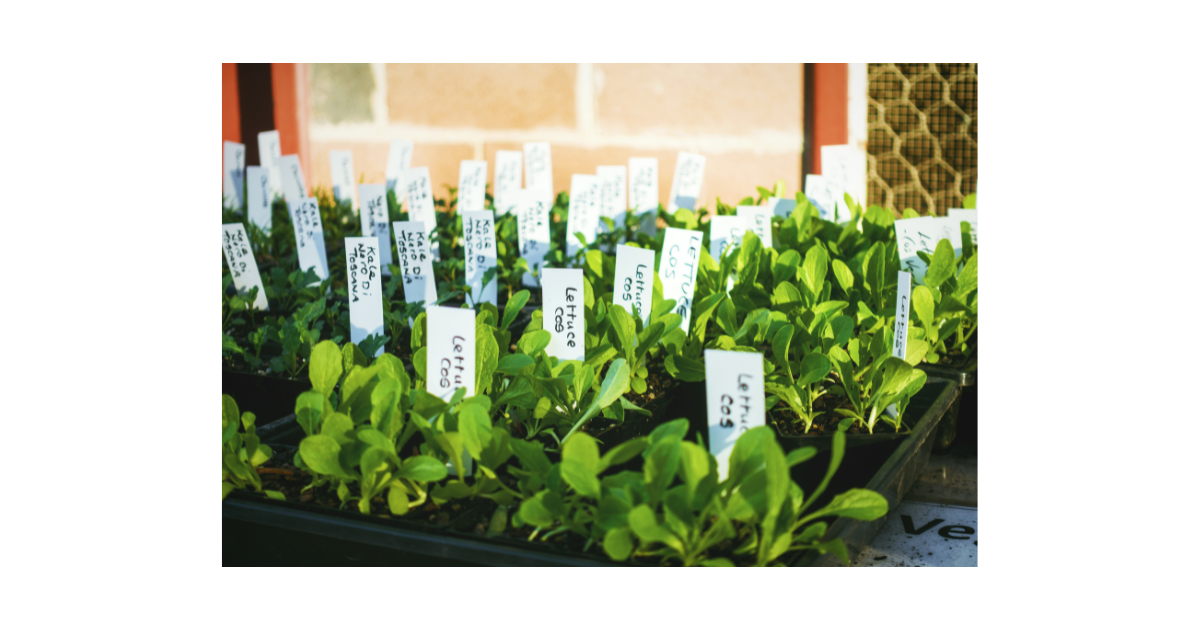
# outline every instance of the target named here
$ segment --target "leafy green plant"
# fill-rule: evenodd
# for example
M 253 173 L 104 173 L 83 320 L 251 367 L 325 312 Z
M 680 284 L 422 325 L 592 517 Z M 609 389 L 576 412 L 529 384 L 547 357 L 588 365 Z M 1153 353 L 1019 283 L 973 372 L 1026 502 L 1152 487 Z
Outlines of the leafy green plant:
M 263 492 L 262 483 L 256 468 L 270 459 L 273 453 L 271 448 L 259 442 L 255 427 L 255 414 L 248 412 L 240 413 L 237 405 L 233 398 L 227 395 L 222 396 L 222 417 L 223 433 L 222 456 L 222 475 L 223 499 L 234 489 L 253 487 L 256 491 Z M 264 493 L 271 498 L 284 499 L 283 495 L 276 491 L 268 490 Z

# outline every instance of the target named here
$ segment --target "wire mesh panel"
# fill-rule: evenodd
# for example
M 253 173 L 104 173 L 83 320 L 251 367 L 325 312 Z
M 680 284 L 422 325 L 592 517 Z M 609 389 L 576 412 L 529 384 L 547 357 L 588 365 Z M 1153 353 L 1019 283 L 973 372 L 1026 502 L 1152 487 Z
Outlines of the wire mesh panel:
M 910 207 L 923 214 L 945 215 L 948 208 L 961 207 L 964 196 L 975 192 L 977 173 L 977 64 L 889 64 L 868 64 L 868 204 L 877 204 L 899 211 Z

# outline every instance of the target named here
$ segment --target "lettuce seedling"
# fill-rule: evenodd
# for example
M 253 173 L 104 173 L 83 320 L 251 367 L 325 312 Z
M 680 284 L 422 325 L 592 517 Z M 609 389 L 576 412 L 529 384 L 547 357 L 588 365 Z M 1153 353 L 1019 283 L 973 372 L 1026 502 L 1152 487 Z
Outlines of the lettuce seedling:
M 222 472 L 223 500 L 234 489 L 250 486 L 259 492 L 263 491 L 261 481 L 256 468 L 270 459 L 273 453 L 271 447 L 260 443 L 255 427 L 255 414 L 248 412 L 240 413 L 236 403 L 230 395 L 223 395 L 222 404 L 223 443 L 222 448 L 223 463 Z M 266 495 L 272 498 L 283 499 L 283 495 L 276 491 L 267 490 Z M 238 431 L 239 425 L 243 431 Z

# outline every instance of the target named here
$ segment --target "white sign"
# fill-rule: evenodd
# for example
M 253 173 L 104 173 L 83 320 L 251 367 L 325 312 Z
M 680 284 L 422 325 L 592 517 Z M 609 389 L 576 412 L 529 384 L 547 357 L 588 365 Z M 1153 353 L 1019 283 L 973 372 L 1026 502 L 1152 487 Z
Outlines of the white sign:
M 541 192 L 540 198 L 548 207 L 552 207 L 554 202 L 554 195 L 550 144 L 546 142 L 528 142 L 523 144 L 525 164 L 525 188 Z
M 718 263 L 728 250 L 741 245 L 747 226 L 747 222 L 744 217 L 740 216 L 717 215 L 712 217 L 710 224 L 710 254 Z
M 371 335 L 384 335 L 384 320 L 382 306 L 383 294 L 382 277 L 380 270 L 377 239 L 369 237 L 345 237 L 347 265 L 351 342 L 357 344 Z M 382 345 L 374 356 L 379 357 L 383 352 Z
M 572 177 L 566 237 L 566 250 L 568 258 L 573 256 L 579 249 L 583 248 L 575 234 L 580 231 L 589 244 L 595 241 L 599 214 L 599 177 L 594 175 L 574 174 Z
M 401 177 L 402 172 L 411 167 L 412 156 L 414 144 L 411 140 L 396 139 L 391 142 L 385 174 L 387 190 L 394 190 L 397 204 L 402 204 L 404 200 L 404 189 Z
M 977 245 L 977 209 L 956 209 L 952 208 L 948 210 L 948 216 L 953 222 L 957 230 L 961 230 L 960 222 L 965 221 L 970 224 L 970 228 L 971 238 L 973 245 Z
M 247 210 L 248 219 L 260 229 L 269 234 L 271 229 L 271 203 L 272 197 L 270 189 L 270 178 L 267 168 L 256 166 L 250 166 L 246 168 Z
M 268 171 L 270 191 L 270 199 L 283 194 L 282 182 L 279 161 L 282 155 L 280 139 L 278 130 L 272 130 L 258 133 L 259 157 L 260 165 Z
M 316 198 L 307 198 L 296 204 L 288 203 L 290 217 L 294 228 L 300 270 L 305 271 L 312 268 L 321 280 L 329 278 L 329 267 L 323 233 L 323 227 Z
M 522 167 L 523 153 L 519 151 L 512 151 L 498 150 L 495 157 L 496 165 L 493 187 L 494 206 L 499 216 L 512 212 L 517 204 L 517 194 L 522 188 Z
M 627 211 L 626 196 L 626 166 L 599 166 L 596 173 L 600 180 L 599 208 L 601 217 L 607 217 L 613 220 L 617 231 L 623 230 L 624 220 Z M 607 227 L 601 222 L 603 229 L 607 232 Z
M 895 220 L 895 224 L 899 256 L 902 269 L 912 274 L 918 284 L 922 284 L 928 265 L 918 256 L 917 252 L 923 251 L 932 256 L 941 234 L 941 226 L 935 222 L 934 217 L 920 217 L 916 218 Z
M 224 141 L 223 145 L 224 153 L 224 169 L 223 186 L 224 204 L 240 209 L 243 205 L 242 191 L 245 166 L 245 149 L 243 144 L 228 141 Z
M 338 202 L 349 200 L 352 208 L 357 207 L 358 203 L 354 196 L 354 172 L 351 151 L 335 150 L 330 152 L 331 184 L 334 198 Z
M 898 271 L 898 291 L 896 313 L 896 320 L 894 330 L 894 341 L 892 355 L 903 360 L 906 358 L 907 341 L 909 324 L 909 316 L 911 296 L 911 274 L 904 271 Z
M 613 303 L 623 306 L 625 310 L 636 318 L 640 315 L 644 325 L 648 325 L 652 308 L 653 286 L 653 272 L 656 254 L 653 250 L 625 245 L 617 245 L 616 253 Z
M 378 241 L 379 260 L 383 275 L 388 276 L 392 275 L 387 265 L 392 265 L 390 225 L 385 186 L 376 184 L 360 184 L 358 188 L 359 197 L 361 201 L 360 214 L 363 236 L 375 236 Z
M 737 215 L 745 220 L 746 229 L 753 231 L 760 239 L 764 248 L 773 247 L 771 223 L 773 212 L 769 206 L 737 206 Z
M 514 193 L 516 200 L 516 211 L 518 215 L 518 229 L 520 256 L 525 259 L 528 266 L 535 274 L 543 268 L 545 258 L 551 250 L 549 209 L 538 191 L 519 190 Z M 539 287 L 538 278 L 528 272 L 524 272 L 522 282 L 524 286 Z
M 673 215 L 679 208 L 686 208 L 694 211 L 700 195 L 706 159 L 703 155 L 684 152 L 679 152 L 677 160 L 671 192 L 668 202 L 667 212 Z
M 664 300 L 676 300 L 674 311 L 682 316 L 683 320 L 681 326 L 685 333 L 690 333 L 689 327 L 696 276 L 704 234 L 699 231 L 668 227 L 665 233 L 658 273 L 662 286 Z
M 429 306 L 427 310 L 426 390 L 446 401 L 450 400 L 458 388 L 466 387 L 466 398 L 475 395 L 476 333 L 475 312 L 470 309 L 436 306 Z
M 767 198 L 765 207 L 774 213 L 774 215 L 785 219 L 790 217 L 797 204 L 795 199 L 772 197 Z
M 405 301 L 412 303 L 423 301 L 426 308 L 437 303 L 436 280 L 433 274 L 432 258 L 429 254 L 428 237 L 423 221 L 398 221 L 393 223 L 403 287 Z
M 481 301 L 496 305 L 498 283 L 495 276 L 484 286 L 483 280 L 487 270 L 496 268 L 497 252 L 495 235 L 494 216 L 492 211 L 466 211 L 461 213 L 463 225 L 463 238 L 465 250 L 465 279 L 469 289 L 466 299 L 467 305 L 473 307 Z
M 487 161 L 463 160 L 460 164 L 460 168 L 457 208 L 458 212 L 475 211 L 484 211 L 486 200 L 485 194 L 487 167 Z
M 750 429 L 765 425 L 763 370 L 763 355 L 759 353 L 729 351 L 708 349 L 705 353 L 706 386 L 710 452 L 717 459 L 719 480 L 728 478 L 729 460 L 738 437 Z
M 279 158 L 279 165 L 284 197 L 289 204 L 297 204 L 307 198 L 307 190 L 302 169 L 297 155 L 286 155 Z
M 431 181 L 428 167 L 419 167 L 402 171 L 403 186 L 407 197 L 409 221 L 421 221 L 430 231 L 430 251 L 434 261 L 440 260 L 440 248 L 437 243 L 437 219 L 433 201 Z
M 551 340 L 546 349 L 547 354 L 562 360 L 585 360 L 584 336 L 585 332 L 583 275 L 583 269 L 544 269 L 542 278 L 543 310 L 544 328 L 550 332 Z
M 829 145 L 821 147 L 821 161 L 822 171 L 828 188 L 838 209 L 830 208 L 836 215 L 837 222 L 843 223 L 851 219 L 851 214 L 844 201 L 844 193 L 849 193 L 856 203 L 862 204 L 866 197 L 866 152 L 848 144 L 845 145 Z
M 817 209 L 821 219 L 828 221 L 833 221 L 833 212 L 834 200 L 825 179 L 822 175 L 808 174 L 805 180 L 805 187 L 804 194 L 808 199 Z
M 960 222 L 950 217 L 933 217 L 933 221 L 935 225 L 935 230 L 938 232 L 935 238 L 939 241 L 943 239 L 949 240 L 956 256 L 962 254 L 962 236 Z
M 629 207 L 635 214 L 642 215 L 648 212 L 652 213 L 652 217 L 656 219 L 659 201 L 658 186 L 658 165 L 657 158 L 648 158 L 630 157 L 629 162 L 629 194 L 628 201 Z M 652 219 L 648 230 L 644 220 L 642 230 L 652 235 L 657 231 Z
M 223 250 L 225 259 L 231 273 L 235 287 L 239 294 L 245 294 L 253 287 L 258 287 L 258 291 L 253 308 L 260 310 L 269 310 L 265 289 L 243 225 L 239 223 L 223 224 Z

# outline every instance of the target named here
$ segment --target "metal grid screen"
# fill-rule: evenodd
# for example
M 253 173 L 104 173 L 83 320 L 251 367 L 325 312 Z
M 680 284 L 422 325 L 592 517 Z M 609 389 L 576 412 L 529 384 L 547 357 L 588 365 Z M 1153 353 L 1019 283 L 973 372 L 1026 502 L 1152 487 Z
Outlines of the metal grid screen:
M 868 64 L 868 202 L 900 211 L 910 207 L 922 214 L 945 215 L 948 208 L 961 207 L 964 196 L 975 192 L 977 173 L 977 64 L 889 64 Z

